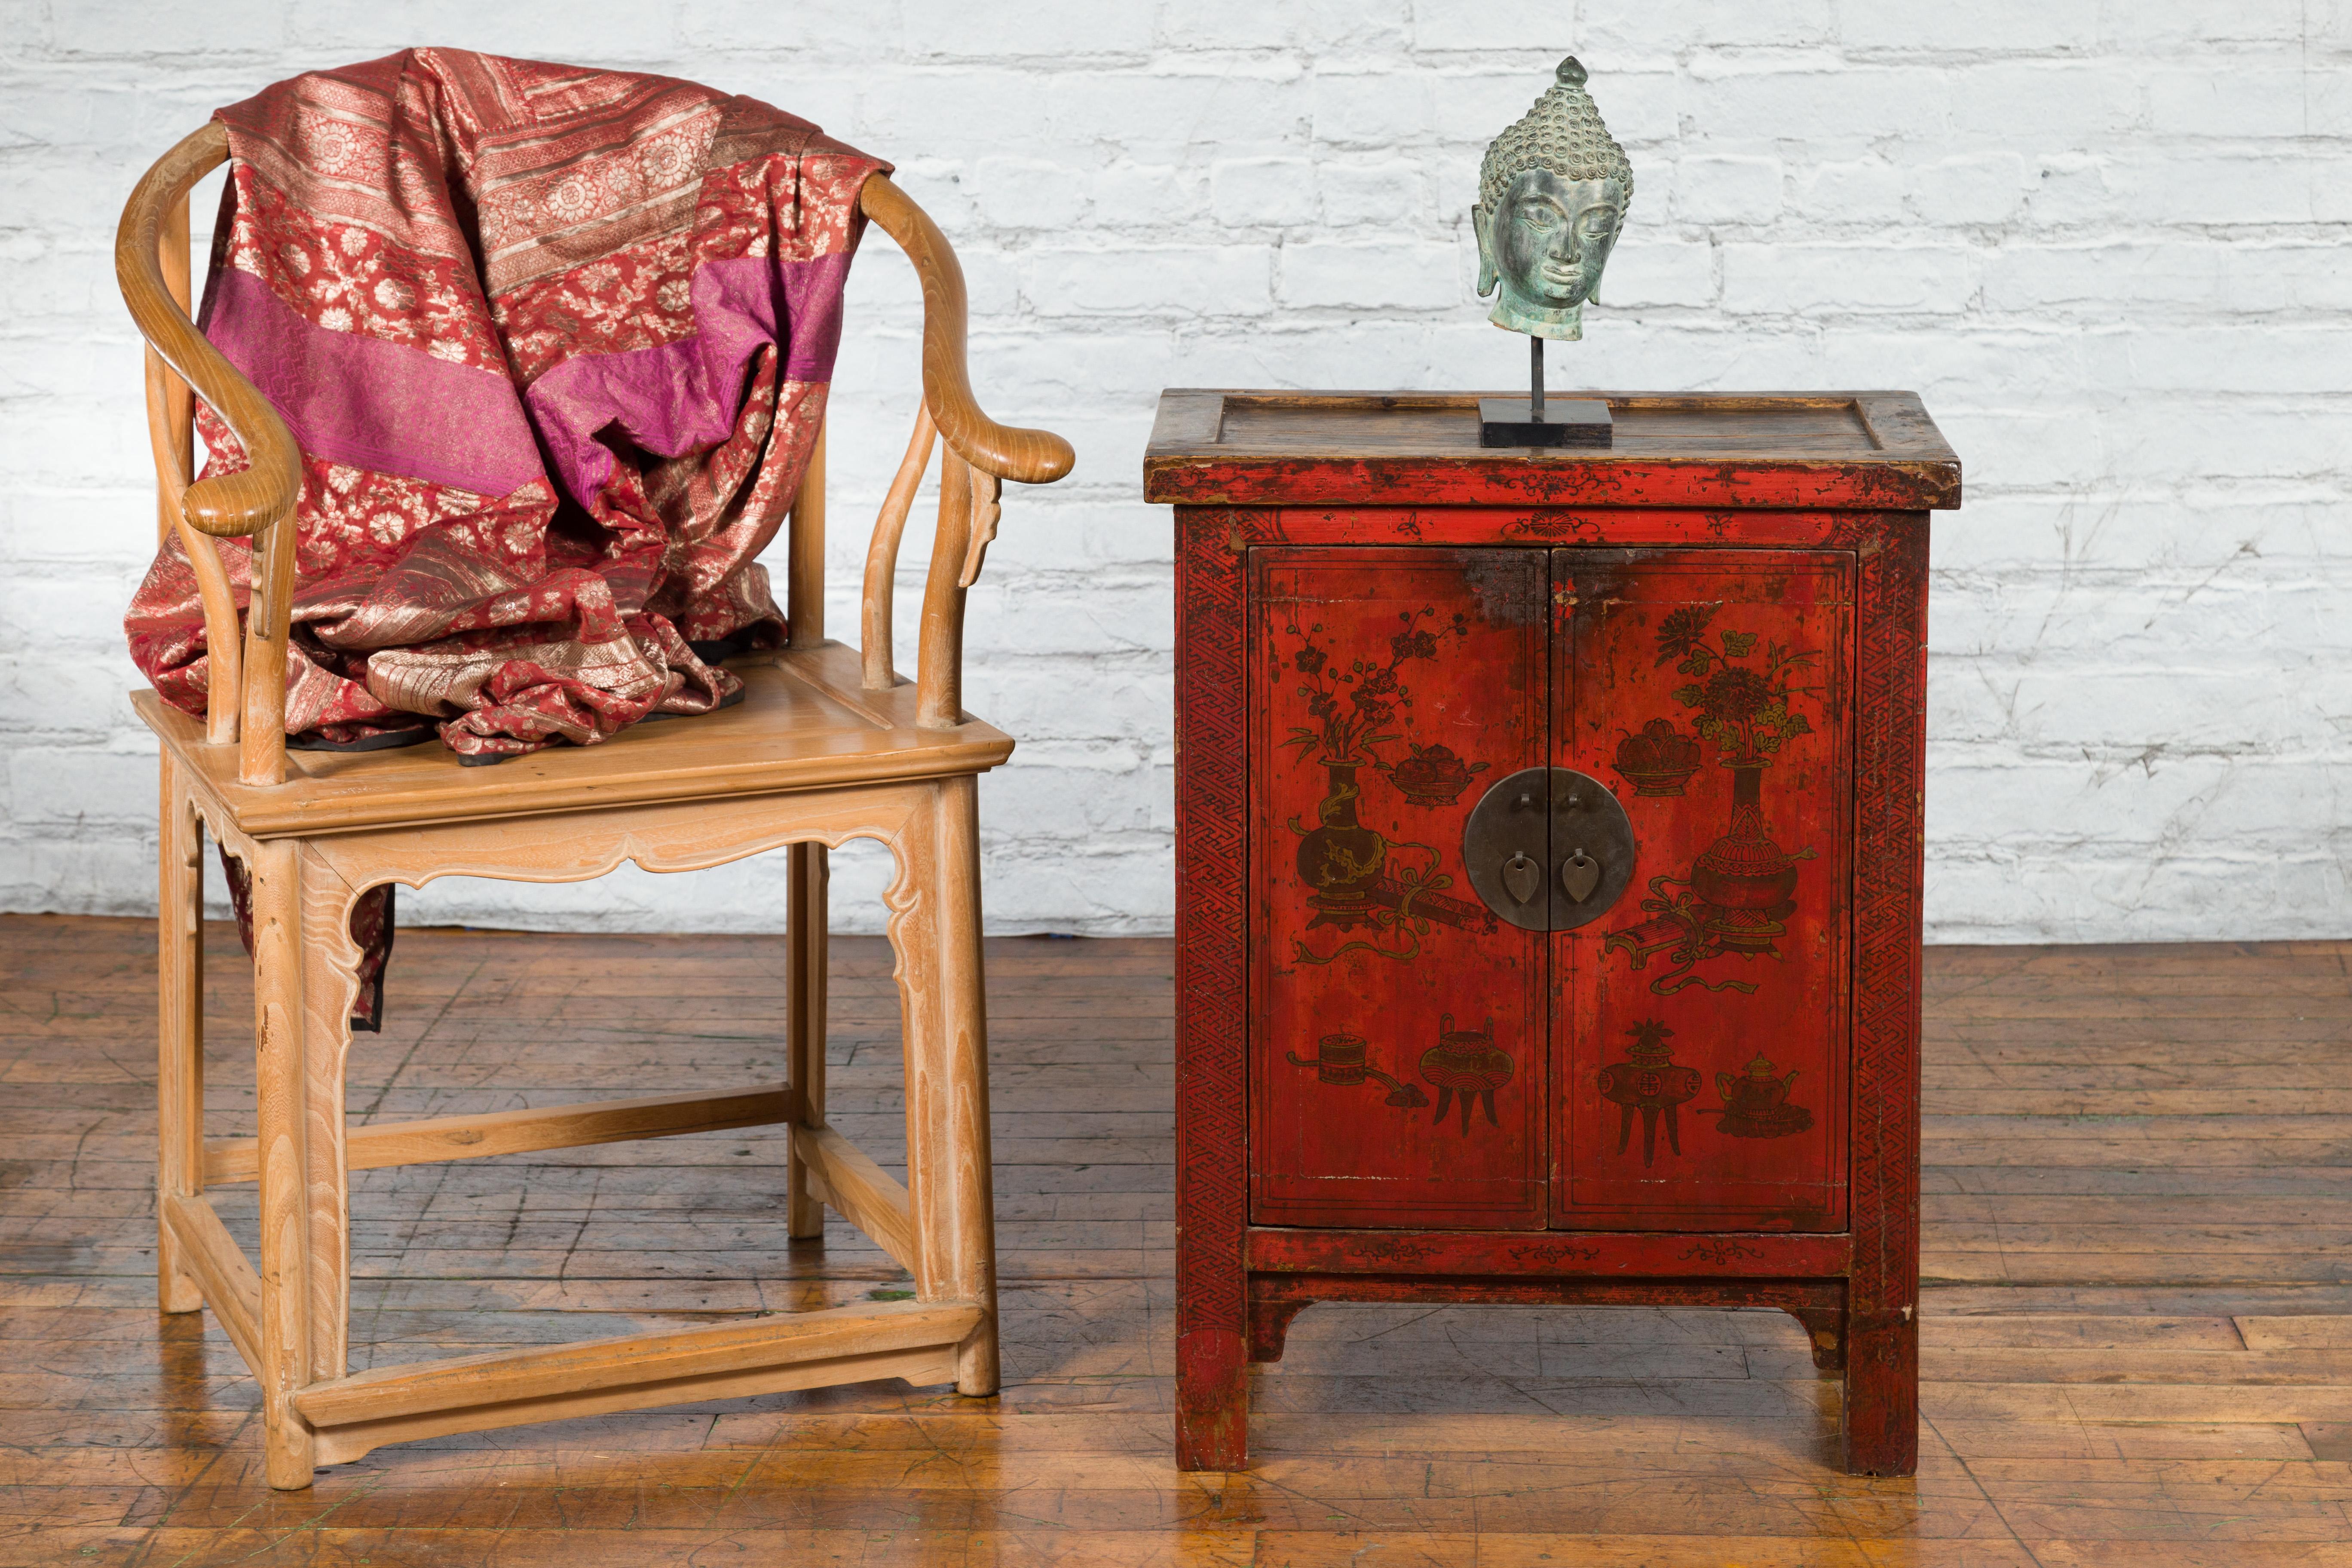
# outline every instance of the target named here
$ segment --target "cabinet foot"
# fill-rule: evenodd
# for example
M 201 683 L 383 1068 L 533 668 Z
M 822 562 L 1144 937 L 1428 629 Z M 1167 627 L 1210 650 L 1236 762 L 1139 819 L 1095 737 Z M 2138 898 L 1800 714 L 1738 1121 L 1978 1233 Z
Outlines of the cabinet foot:
M 1917 1462 L 1917 1328 L 1915 1315 L 1885 1317 L 1871 1322 L 1851 1312 L 1846 1320 L 1843 1426 L 1845 1470 L 1851 1474 L 1887 1477 L 1914 1475 Z
M 1246 1468 L 1248 1401 L 1247 1350 L 1243 1334 L 1217 1329 L 1180 1335 L 1178 1352 L 1176 1467 L 1182 1471 L 1238 1471 Z

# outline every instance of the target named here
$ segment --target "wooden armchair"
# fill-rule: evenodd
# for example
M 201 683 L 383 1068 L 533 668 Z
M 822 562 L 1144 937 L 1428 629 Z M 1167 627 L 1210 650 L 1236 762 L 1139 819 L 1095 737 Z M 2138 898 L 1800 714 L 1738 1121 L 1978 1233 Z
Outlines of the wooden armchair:
M 387 1442 L 583 1415 L 894 1376 L 988 1395 L 998 1384 L 975 777 L 1007 758 L 1013 742 L 960 707 L 963 603 L 996 527 L 1001 481 L 1051 482 L 1070 470 L 1073 449 L 1055 434 L 998 425 L 977 407 L 966 374 L 964 282 L 949 243 L 927 215 L 882 176 L 863 187 L 862 208 L 913 260 L 923 291 L 922 407 L 872 538 L 865 575 L 862 653 L 824 637 L 824 435 L 791 514 L 787 594 L 790 647 L 731 662 L 748 696 L 730 710 L 471 771 L 443 748 L 289 754 L 282 728 L 299 475 L 296 444 L 276 413 L 189 321 L 188 190 L 228 156 L 226 132 L 210 123 L 166 152 L 131 193 L 117 233 L 117 279 L 148 350 L 147 399 L 163 530 L 178 529 L 199 578 L 213 673 L 204 724 L 142 691 L 133 705 L 161 740 L 159 1287 L 165 1311 L 212 1308 L 261 1384 L 269 1484 L 307 1488 L 316 1465 L 352 1460 Z M 656 872 L 706 868 L 788 845 L 789 1083 L 417 1121 L 346 1126 L 343 1072 L 359 953 L 348 929 L 352 902 L 369 887 L 460 875 L 550 883 L 596 878 L 630 860 Z M 774 1123 L 790 1124 L 790 1234 L 819 1236 L 828 1204 L 912 1273 L 916 1299 L 348 1373 L 349 1171 Z M 897 863 L 887 900 L 904 1018 L 908 1182 L 902 1187 L 825 1123 L 826 852 L 853 837 L 880 840 Z M 201 850 L 207 831 L 251 874 L 259 1136 L 208 1140 L 203 1134 Z M 911 684 L 893 670 L 891 588 L 902 531 L 936 439 L 944 445 L 940 507 Z M 247 470 L 192 483 L 191 384 L 222 416 L 252 457 Z M 205 1196 L 207 1184 L 259 1183 L 260 1266 L 249 1262 Z M 242 631 L 214 537 L 253 536 L 255 594 Z

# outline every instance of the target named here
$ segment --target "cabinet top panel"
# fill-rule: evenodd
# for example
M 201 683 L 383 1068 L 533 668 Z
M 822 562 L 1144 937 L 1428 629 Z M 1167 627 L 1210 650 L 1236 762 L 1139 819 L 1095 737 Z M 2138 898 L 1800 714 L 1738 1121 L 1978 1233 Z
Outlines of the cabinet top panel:
M 1182 504 L 1524 505 L 1849 508 L 1879 510 L 1952 510 L 1960 504 L 1961 466 L 1915 395 L 1907 392 L 1681 394 L 1558 391 L 1554 399 L 1604 398 L 1610 405 L 1614 440 L 1611 448 L 1492 449 L 1479 447 L 1477 404 L 1478 393 L 1165 390 L 1144 464 L 1147 500 Z

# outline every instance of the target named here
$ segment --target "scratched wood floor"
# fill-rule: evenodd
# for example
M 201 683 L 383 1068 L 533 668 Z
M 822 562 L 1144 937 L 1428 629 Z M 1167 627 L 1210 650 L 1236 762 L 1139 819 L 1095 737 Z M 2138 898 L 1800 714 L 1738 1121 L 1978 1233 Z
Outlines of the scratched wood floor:
M 209 1315 L 159 1317 L 152 1280 L 152 935 L 142 921 L 5 917 L 0 947 L 0 1564 L 1741 1564 L 2352 1565 L 2352 944 L 1932 951 L 1928 968 L 1924 1457 L 1916 1480 L 1859 1481 L 1832 1469 L 1837 1384 L 1815 1375 L 1793 1320 L 1756 1312 L 1318 1307 L 1298 1320 L 1286 1361 L 1258 1373 L 1253 1473 L 1182 1477 L 1171 1468 L 1171 947 L 1162 942 L 995 941 L 989 948 L 1007 1387 L 993 1402 L 887 1384 L 593 1419 L 384 1449 L 290 1496 L 263 1487 L 253 1385 Z M 908 1283 L 888 1258 L 836 1228 L 821 1247 L 782 1239 L 778 1138 L 735 1133 L 358 1175 L 354 1352 L 361 1365 L 885 1296 Z M 778 1078 L 782 958 L 773 941 L 406 932 L 398 938 L 385 1031 L 353 1050 L 353 1110 L 388 1119 Z M 880 1158 L 897 1150 L 896 1003 L 881 943 L 840 942 L 831 1003 L 835 1120 Z M 247 980 L 230 932 L 213 931 L 213 1130 L 251 1129 Z M 231 1225 L 251 1247 L 250 1201 Z

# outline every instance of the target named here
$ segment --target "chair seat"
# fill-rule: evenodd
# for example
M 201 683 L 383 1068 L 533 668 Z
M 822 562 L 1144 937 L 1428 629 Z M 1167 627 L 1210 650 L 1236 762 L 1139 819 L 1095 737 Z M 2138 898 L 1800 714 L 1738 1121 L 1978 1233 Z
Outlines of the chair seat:
M 651 804 L 978 773 L 1003 763 L 1013 747 L 1010 736 L 969 716 L 953 731 L 917 728 L 917 687 L 905 679 L 887 691 L 863 690 L 856 651 L 829 640 L 813 647 L 752 655 L 727 662 L 747 688 L 739 705 L 692 718 L 633 726 L 611 740 L 587 748 L 561 744 L 490 767 L 467 767 L 438 743 L 364 752 L 289 752 L 286 782 L 271 787 L 239 784 L 236 746 L 207 744 L 202 722 L 165 704 L 152 690 L 132 693 L 135 710 L 205 790 L 230 811 L 242 833 L 260 838 L 431 825 L 580 808 Z

